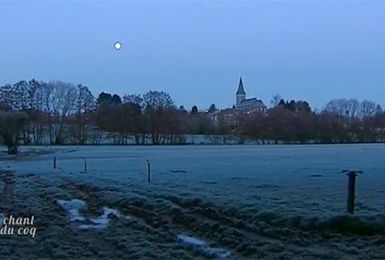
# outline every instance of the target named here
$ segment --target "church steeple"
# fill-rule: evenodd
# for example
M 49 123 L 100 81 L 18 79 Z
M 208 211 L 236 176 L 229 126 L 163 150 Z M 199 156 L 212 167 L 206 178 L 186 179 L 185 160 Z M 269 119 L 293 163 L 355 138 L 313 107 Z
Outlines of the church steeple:
M 244 95 L 246 94 L 244 90 L 242 78 L 241 76 L 240 79 L 237 92 L 235 93 L 238 94 L 244 94 Z
M 242 102 L 242 101 L 246 99 L 246 94 L 244 90 L 242 78 L 241 76 L 240 79 L 237 92 L 236 93 L 236 107 L 238 107 Z

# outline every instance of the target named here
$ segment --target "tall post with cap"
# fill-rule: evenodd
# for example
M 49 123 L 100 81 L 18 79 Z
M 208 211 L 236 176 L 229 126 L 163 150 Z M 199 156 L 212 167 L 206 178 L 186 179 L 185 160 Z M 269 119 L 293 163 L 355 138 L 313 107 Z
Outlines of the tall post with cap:
M 350 214 L 354 214 L 355 193 L 355 185 L 357 173 L 362 173 L 362 171 L 349 171 L 345 170 L 343 172 L 348 173 L 346 174 L 348 177 L 348 184 L 347 203 L 347 212 Z

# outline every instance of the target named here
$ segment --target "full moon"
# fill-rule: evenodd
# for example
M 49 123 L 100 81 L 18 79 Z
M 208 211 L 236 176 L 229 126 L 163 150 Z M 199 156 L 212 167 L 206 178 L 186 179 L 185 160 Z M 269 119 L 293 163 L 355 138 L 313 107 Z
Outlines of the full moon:
M 117 50 L 121 49 L 122 45 L 120 42 L 115 42 L 114 47 L 116 50 Z

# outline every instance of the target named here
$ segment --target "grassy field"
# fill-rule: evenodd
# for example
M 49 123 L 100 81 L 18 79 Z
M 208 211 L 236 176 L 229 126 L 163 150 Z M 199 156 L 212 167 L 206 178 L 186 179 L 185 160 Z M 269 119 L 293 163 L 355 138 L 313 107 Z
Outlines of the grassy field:
M 0 235 L 0 255 L 8 255 L 18 258 L 100 258 L 183 259 L 216 258 L 247 259 L 264 258 L 268 259 L 317 258 L 324 259 L 385 258 L 385 205 L 383 184 L 385 180 L 385 162 L 380 158 L 385 151 L 385 145 L 311 145 L 303 146 L 153 146 L 140 147 L 122 146 L 99 146 L 23 147 L 21 155 L 17 157 L 1 156 L 0 171 L 13 171 L 15 181 L 14 198 L 8 205 L 2 203 L 1 212 L 5 215 L 26 216 L 35 215 L 37 229 L 36 237 Z M 344 169 L 355 169 L 365 171 L 357 179 L 356 213 L 354 217 L 345 215 L 347 180 Z M 151 166 L 151 183 L 147 182 L 148 159 Z M 57 167 L 53 168 L 53 157 L 56 157 Z M 75 199 L 82 203 L 70 203 Z M 60 201 L 68 202 L 65 207 Z

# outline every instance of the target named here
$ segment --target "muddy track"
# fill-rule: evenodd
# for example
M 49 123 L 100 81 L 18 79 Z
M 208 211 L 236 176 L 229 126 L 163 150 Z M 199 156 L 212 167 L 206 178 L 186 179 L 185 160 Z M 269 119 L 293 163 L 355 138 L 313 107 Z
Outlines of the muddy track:
M 161 259 L 193 259 L 206 258 L 202 254 L 175 242 L 178 234 L 189 234 L 206 240 L 217 246 L 231 250 L 233 259 L 289 259 L 297 257 L 303 258 L 334 259 L 348 258 L 353 259 L 380 259 L 384 257 L 385 243 L 384 236 L 352 236 L 328 231 L 309 229 L 309 226 L 301 224 L 302 219 L 294 218 L 280 219 L 273 215 L 252 213 L 236 208 L 229 208 L 199 198 L 181 197 L 164 193 L 154 192 L 133 184 L 120 184 L 116 182 L 99 186 L 84 181 L 74 180 L 73 177 L 53 178 L 32 174 L 17 175 L 15 204 L 12 209 L 14 214 L 32 213 L 38 216 L 39 235 L 35 241 L 18 238 L 16 248 L 13 241 L 0 239 L 1 246 L 0 253 L 17 251 L 16 256 L 23 258 L 26 249 L 20 249 L 20 244 L 25 248 L 31 248 L 37 256 L 44 257 L 49 256 L 56 258 L 75 257 L 81 255 L 85 258 L 113 258 L 138 257 L 142 259 L 152 259 L 157 257 Z M 106 206 L 117 209 L 126 215 L 135 217 L 133 221 L 113 220 L 110 228 L 98 233 L 80 232 L 69 223 L 66 214 L 55 201 L 59 199 L 74 199 L 80 199 L 87 202 L 87 209 L 81 213 L 87 216 L 97 216 L 101 214 L 102 207 Z M 16 192 L 22 188 L 25 192 Z
M 111 228 L 95 232 L 85 232 L 77 230 L 76 226 L 69 222 L 66 212 L 55 202 L 59 199 L 81 198 L 88 202 L 87 209 L 84 213 L 90 216 L 96 216 L 101 212 L 101 208 L 106 205 L 101 198 L 100 190 L 87 185 L 77 186 L 64 180 L 62 181 L 33 174 L 17 175 L 16 189 L 14 202 L 9 211 L 15 215 L 21 215 L 32 214 L 36 216 L 37 234 L 35 240 L 15 236 L 9 237 L 0 237 L 0 255 L 14 253 L 9 259 L 29 259 L 28 255 L 33 259 L 39 258 L 50 259 L 125 259 L 129 258 L 146 259 L 171 259 L 199 259 L 201 256 L 195 252 L 190 252 L 183 248 L 176 248 L 171 245 L 175 243 L 175 238 L 172 233 L 163 231 L 155 228 L 139 218 L 134 221 L 119 220 L 113 219 Z
M 97 188 L 89 184 L 76 184 L 67 180 L 66 189 L 71 188 L 75 195 L 85 200 L 92 205 L 107 205 L 117 208 L 128 215 L 135 216 L 138 220 L 138 224 L 146 232 L 154 234 L 163 242 L 172 242 L 178 233 L 189 233 L 208 240 L 231 250 L 236 258 L 262 258 L 280 254 L 289 249 L 293 255 L 301 254 L 319 258 L 336 259 L 340 258 L 347 254 L 353 256 L 357 253 L 355 249 L 342 247 L 344 237 L 340 240 L 341 234 L 328 233 L 298 228 L 297 223 L 285 227 L 285 223 L 274 223 L 265 216 L 259 216 L 248 215 L 233 209 L 225 209 L 200 199 L 186 199 L 172 195 L 156 194 L 138 190 L 127 192 L 122 191 L 115 186 L 109 187 Z M 331 240 L 336 246 L 330 248 Z

